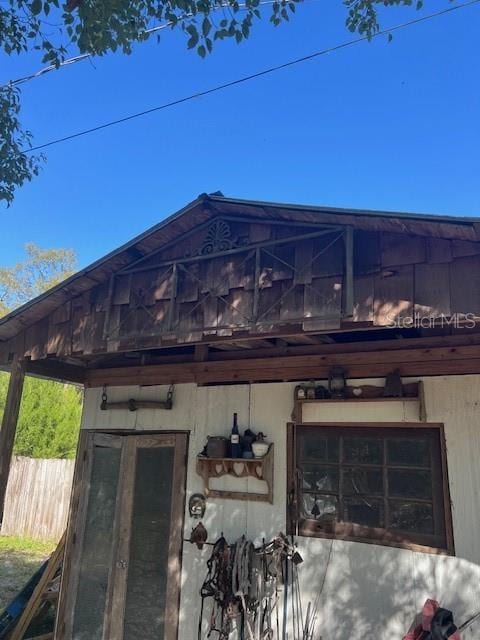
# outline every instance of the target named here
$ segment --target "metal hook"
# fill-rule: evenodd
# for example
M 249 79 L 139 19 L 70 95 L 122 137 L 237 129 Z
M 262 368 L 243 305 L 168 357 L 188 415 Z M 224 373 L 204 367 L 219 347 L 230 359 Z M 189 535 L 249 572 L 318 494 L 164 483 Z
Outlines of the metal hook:
M 106 385 L 103 385 L 101 400 L 102 400 L 100 408 L 102 410 L 106 410 L 107 408 L 108 397 L 107 396 L 107 389 Z
M 166 402 L 165 404 L 167 409 L 171 409 L 173 405 L 173 404 L 174 384 L 172 382 L 169 387 L 167 394 Z

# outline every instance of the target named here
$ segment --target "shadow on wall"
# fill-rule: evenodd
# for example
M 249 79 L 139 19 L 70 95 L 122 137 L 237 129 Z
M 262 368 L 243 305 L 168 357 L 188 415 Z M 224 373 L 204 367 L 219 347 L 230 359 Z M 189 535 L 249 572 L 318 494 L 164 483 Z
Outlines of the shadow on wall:
M 297 543 L 304 560 L 299 569 L 304 615 L 309 601 L 313 603 L 322 585 L 323 589 L 319 601 L 315 640 L 363 640 L 367 638 L 386 640 L 401 639 L 415 621 L 427 597 L 437 599 L 442 606 L 452 610 L 458 626 L 480 609 L 480 567 L 468 561 L 448 556 L 431 555 L 375 545 L 307 538 L 298 538 Z M 196 637 L 201 601 L 199 594 L 207 569 L 206 564 L 211 552 L 211 546 L 200 551 L 188 543 L 184 551 L 184 566 L 189 568 L 184 574 L 184 588 L 189 585 L 187 598 L 183 598 L 181 638 Z M 475 637 L 480 629 L 480 623 L 476 624 L 462 636 L 466 639 Z M 203 631 L 206 638 L 210 608 L 205 606 Z M 268 524 L 258 522 L 259 529 Z M 229 543 L 236 538 L 228 536 Z
M 340 541 L 304 539 L 299 539 L 299 547 L 305 560 L 300 573 L 305 602 L 315 598 L 316 590 L 322 583 L 328 559 L 330 545 L 333 545 L 320 604 L 319 624 L 322 640 L 343 640 L 368 637 L 386 639 L 401 638 L 411 626 L 428 596 L 438 600 L 442 606 L 452 610 L 456 621 L 460 624 L 480 609 L 480 567 L 465 560 L 447 556 L 424 554 L 381 546 Z

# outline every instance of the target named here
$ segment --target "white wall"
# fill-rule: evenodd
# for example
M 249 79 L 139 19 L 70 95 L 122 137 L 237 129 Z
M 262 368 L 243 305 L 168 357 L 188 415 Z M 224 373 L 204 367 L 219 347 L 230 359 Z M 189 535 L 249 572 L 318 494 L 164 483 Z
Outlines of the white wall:
M 424 378 L 427 420 L 445 423 L 456 557 L 438 556 L 370 544 L 299 538 L 298 544 L 305 561 L 300 570 L 305 603 L 314 599 L 317 588 L 322 583 L 328 556 L 331 551 L 321 603 L 319 624 L 323 640 L 351 640 L 372 637 L 388 640 L 403 637 L 427 597 L 438 599 L 442 605 L 453 610 L 458 623 L 480 609 L 480 442 L 479 431 L 480 375 Z M 262 430 L 275 445 L 274 488 L 274 504 L 225 500 L 208 500 L 204 522 L 213 541 L 223 532 L 230 542 L 244 534 L 258 542 L 285 530 L 286 496 L 286 424 L 291 418 L 294 383 L 273 383 L 267 384 L 203 387 L 188 384 L 176 386 L 173 410 L 105 411 L 99 411 L 101 389 L 87 389 L 82 428 L 189 430 L 191 435 L 187 479 L 187 496 L 202 489 L 201 479 L 196 473 L 196 455 L 204 446 L 207 435 L 226 435 L 230 431 L 233 412 L 237 412 L 241 429 L 251 426 L 256 431 Z M 399 422 L 418 421 L 417 403 L 400 402 L 309 405 L 308 421 L 378 421 Z M 180 640 L 193 640 L 196 636 L 200 599 L 198 594 L 205 575 L 210 548 L 199 551 L 186 542 L 183 557 Z M 120 387 L 107 390 L 111 400 L 159 398 L 166 394 L 166 387 Z M 260 481 L 225 478 L 222 482 L 225 488 L 255 491 L 262 489 Z M 187 512 L 185 518 L 185 537 L 189 537 L 193 523 Z M 480 630 L 478 623 L 463 638 L 476 637 Z M 369 385 L 383 381 L 368 380 Z

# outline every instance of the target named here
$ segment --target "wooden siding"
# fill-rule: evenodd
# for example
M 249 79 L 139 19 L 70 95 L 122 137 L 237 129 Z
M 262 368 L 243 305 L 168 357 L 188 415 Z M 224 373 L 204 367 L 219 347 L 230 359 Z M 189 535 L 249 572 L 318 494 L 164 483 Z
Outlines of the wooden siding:
M 201 194 L 198 198 L 156 225 L 60 284 L 31 303 L 25 305 L 0 321 L 0 340 L 8 340 L 75 297 L 92 290 L 98 283 L 107 282 L 111 275 L 164 245 L 174 242 L 185 235 L 194 233 L 197 226 L 221 216 L 249 222 L 252 227 L 274 224 L 308 225 L 312 226 L 324 224 L 350 226 L 368 235 L 372 231 L 397 234 L 421 236 L 440 240 L 449 239 L 476 243 L 480 237 L 479 219 L 454 216 L 429 216 L 414 214 L 321 207 L 251 201 L 227 198 L 218 194 Z M 262 232 L 256 234 L 257 240 L 262 239 Z
M 4 519 L 2 523 L 1 533 L 7 535 L 17 535 L 43 540 L 59 540 L 66 527 L 74 465 L 74 460 L 35 459 L 23 457 L 14 457 L 12 461 L 6 496 Z
M 352 329 L 357 322 L 359 326 L 386 327 L 395 320 L 418 313 L 427 316 L 480 313 L 480 242 L 476 242 L 362 230 L 354 230 L 353 253 L 353 310 L 348 309 L 350 296 L 345 276 L 349 270 L 345 247 L 346 227 L 323 228 L 239 222 L 229 222 L 226 240 L 221 251 L 210 259 L 208 243 L 213 228 L 206 225 L 160 250 L 156 250 L 131 267 L 119 269 L 110 280 L 72 298 L 8 342 L 0 342 L 0 364 L 6 363 L 15 351 L 34 361 L 50 357 L 64 358 L 211 341 L 277 335 L 283 331 L 297 334 L 339 330 L 347 320 Z

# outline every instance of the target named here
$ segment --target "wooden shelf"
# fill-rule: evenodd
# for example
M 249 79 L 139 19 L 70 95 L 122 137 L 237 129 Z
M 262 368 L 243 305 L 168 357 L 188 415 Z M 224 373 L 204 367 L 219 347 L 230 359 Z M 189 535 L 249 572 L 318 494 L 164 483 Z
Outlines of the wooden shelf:
M 197 472 L 203 479 L 205 496 L 212 498 L 218 498 L 268 502 L 273 504 L 273 475 L 274 445 L 270 444 L 268 452 L 261 458 L 210 458 L 203 456 L 197 456 Z M 218 490 L 211 489 L 209 485 L 210 478 L 218 478 L 227 475 L 237 478 L 253 478 L 264 481 L 267 485 L 267 494 L 260 493 L 236 491 Z
M 350 398 L 337 398 L 315 399 L 304 399 L 296 400 L 296 403 L 300 404 L 315 403 L 340 403 L 363 402 L 372 402 L 413 401 L 419 401 L 419 397 L 407 397 L 374 397 L 368 398 L 364 397 Z
M 423 391 L 423 387 L 422 382 L 403 384 L 403 390 L 406 395 L 395 397 L 383 397 L 383 387 L 370 385 L 363 385 L 358 387 L 348 386 L 346 390 L 347 396 L 346 398 L 295 399 L 292 415 L 293 422 L 301 423 L 303 419 L 303 413 L 302 408 L 304 404 L 334 404 L 377 402 L 383 403 L 388 402 L 420 402 L 420 407 L 421 421 L 426 421 Z M 362 390 L 362 395 L 358 396 L 354 396 L 353 391 L 357 388 Z

